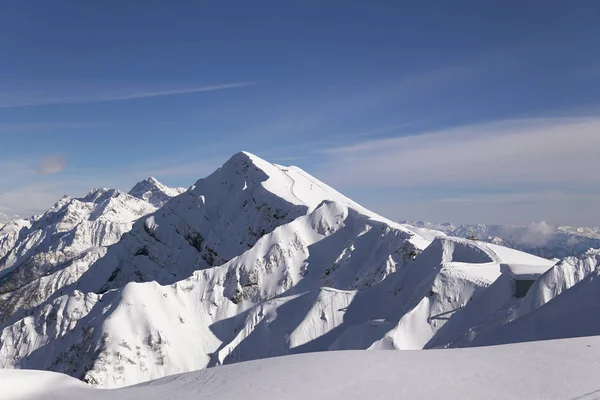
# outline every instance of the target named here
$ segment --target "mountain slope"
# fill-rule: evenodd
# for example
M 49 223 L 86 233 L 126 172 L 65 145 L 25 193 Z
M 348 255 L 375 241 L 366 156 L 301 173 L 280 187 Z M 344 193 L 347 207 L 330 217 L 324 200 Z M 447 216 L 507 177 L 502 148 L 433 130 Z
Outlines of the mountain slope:
M 393 223 L 366 210 L 337 192 L 296 168 L 286 168 L 271 164 L 251 154 L 242 152 L 235 155 L 220 168 L 205 179 L 201 179 L 186 192 L 169 202 L 157 212 L 136 222 L 130 233 L 101 260 L 90 268 L 89 273 L 81 280 L 79 288 L 86 291 L 99 291 L 117 288 L 130 281 L 146 281 L 155 280 L 162 284 L 169 284 L 189 276 L 196 270 L 221 265 L 254 246 L 260 237 L 273 231 L 276 227 L 290 222 L 314 209 L 324 200 L 336 201 L 407 234 L 408 239 L 421 249 L 427 246 L 429 241 L 404 226 Z M 98 287 L 98 282 L 106 282 L 102 287 Z M 128 266 L 125 271 L 120 265 Z
M 162 287 L 155 282 L 126 284 L 122 290 L 111 290 L 101 294 L 75 292 L 44 304 L 3 330 L 0 339 L 13 346 L 0 348 L 0 366 L 12 367 L 16 359 L 21 368 L 48 368 L 80 377 L 93 384 L 110 387 L 125 385 L 173 373 L 201 368 L 218 363 L 289 353 L 296 347 L 309 342 L 336 327 L 326 322 L 334 319 L 333 312 L 342 306 L 330 307 L 331 295 L 339 292 L 329 290 L 321 291 L 320 287 L 327 285 L 350 289 L 370 287 L 411 260 L 418 250 L 409 242 L 411 235 L 369 218 L 339 203 L 324 202 L 311 213 L 279 227 L 259 240 L 253 248 L 223 265 L 194 272 L 189 278 Z M 247 354 L 241 349 L 248 347 L 254 337 L 261 337 L 256 329 L 268 309 L 274 310 L 282 304 L 301 309 L 288 313 L 303 319 L 312 326 L 314 320 L 323 321 L 322 327 L 309 334 L 302 328 L 296 330 L 300 336 L 288 343 L 294 325 L 280 322 L 281 328 L 274 331 L 273 341 L 257 353 Z M 349 293 L 341 304 L 347 306 L 354 295 Z M 323 313 L 319 305 L 330 310 Z M 283 344 L 272 348 L 278 340 Z M 230 353 L 242 354 L 241 358 Z
M 130 230 L 134 221 L 156 210 L 153 205 L 117 190 L 105 189 L 94 189 L 87 196 L 80 198 L 63 197 L 43 215 L 26 220 L 11 221 L 0 229 L 0 321 L 6 321 L 11 314 L 20 309 L 35 306 L 78 279 L 88 266 L 105 255 L 107 247 L 119 241 L 123 234 Z
M 306 345 L 336 327 L 333 307 L 329 306 L 331 289 L 320 289 L 325 286 L 353 291 L 374 286 L 415 258 L 437 233 L 428 232 L 430 239 L 416 234 L 411 227 L 396 224 L 369 211 L 297 168 L 274 165 L 248 153 L 238 153 L 207 178 L 201 179 L 187 191 L 169 201 L 157 211 L 136 221 L 130 231 L 96 257 L 78 258 L 76 267 L 58 269 L 66 277 L 50 274 L 43 293 L 32 289 L 31 295 L 41 304 L 29 300 L 24 311 L 10 316 L 1 331 L 0 366 L 40 368 L 62 371 L 100 386 L 120 386 L 174 373 L 254 357 L 315 349 L 327 349 L 325 345 Z M 287 303 L 312 327 L 314 314 L 324 323 L 311 334 L 301 328 L 296 339 L 289 341 L 284 331 L 294 331 L 293 321 L 285 322 L 273 338 L 273 348 L 239 358 L 255 337 L 264 309 L 274 310 Z M 354 297 L 350 292 L 342 304 L 346 304 Z M 250 319 L 253 314 L 258 318 L 253 324 Z
M 77 293 L 62 297 L 37 309 L 30 315 L 5 328 L 0 339 L 13 346 L 0 348 L 0 360 L 9 368 L 17 359 L 21 368 L 47 368 L 79 377 L 92 384 L 104 387 L 121 386 L 174 373 L 239 361 L 301 352 L 349 348 L 344 343 L 356 343 L 355 336 L 366 337 L 376 323 L 379 333 L 359 347 L 414 349 L 422 348 L 444 324 L 442 314 L 451 320 L 453 313 L 470 300 L 474 302 L 500 273 L 500 263 L 504 261 L 540 262 L 546 268 L 550 262 L 509 250 L 502 260 L 498 246 L 493 251 L 471 241 L 448 238 L 438 239 L 411 263 L 413 254 L 405 232 L 395 231 L 338 203 L 325 202 L 313 212 L 279 228 L 261 238 L 253 248 L 223 265 L 195 272 L 189 278 L 165 287 L 153 282 L 128 284 L 121 290 L 112 290 L 100 295 Z M 382 227 L 389 243 L 387 251 L 351 242 L 371 233 L 375 239 L 382 235 Z M 323 256 L 330 259 L 339 252 L 341 256 L 335 269 Z M 380 262 L 364 262 L 364 255 L 379 257 Z M 412 329 L 416 323 L 426 327 L 425 331 Z M 369 278 L 358 283 L 351 276 Z M 348 255 L 344 255 L 348 246 L 355 249 Z M 325 283 L 340 289 L 321 288 Z M 346 245 L 335 250 L 335 242 Z M 351 229 L 364 234 L 355 237 Z M 318 250 L 323 246 L 330 250 L 326 253 Z
M 8 222 L 0 226 L 0 259 L 2 259 L 13 247 L 19 239 L 19 234 L 22 229 L 31 227 L 32 219 L 16 219 Z
M 551 261 L 513 250 L 481 242 L 449 237 L 439 237 L 418 256 L 415 261 L 385 280 L 380 286 L 368 292 L 358 294 L 346 315 L 350 323 L 348 328 L 333 345 L 331 349 L 342 349 L 341 344 L 354 342 L 353 348 L 392 349 L 422 349 L 437 341 L 439 346 L 450 344 L 452 339 L 446 326 L 454 324 L 458 334 L 463 334 L 471 328 L 472 309 L 489 304 L 487 298 L 498 281 L 507 279 L 506 271 L 512 266 L 527 266 L 541 273 L 554 265 Z M 505 300 L 513 300 L 514 294 L 511 285 L 509 290 L 503 295 Z M 373 330 L 381 331 L 379 337 L 369 343 L 363 338 L 373 338 Z M 361 310 L 370 310 L 368 318 L 358 316 L 366 314 Z
M 84 202 L 65 199 L 21 233 L 4 259 L 19 261 L 7 266 L 4 284 L 18 287 L 0 296 L 3 322 L 0 326 L 0 367 L 44 369 L 63 372 L 99 387 L 120 387 L 171 374 L 260 358 L 326 350 L 361 349 L 414 349 L 470 346 L 555 302 L 571 290 L 565 290 L 592 272 L 594 262 L 568 258 L 560 263 L 487 242 L 447 236 L 443 232 L 392 222 L 362 207 L 296 167 L 276 166 L 244 151 L 233 156 L 221 167 L 157 209 L 147 202 L 127 194 L 108 191 L 92 192 Z M 72 246 L 71 233 L 98 221 L 127 221 L 125 230 L 106 239 L 97 225 Z M 516 280 L 534 281 L 526 298 L 517 297 Z M 48 261 L 28 269 L 20 260 L 31 254 Z M 150 213 L 134 213 L 136 203 L 152 208 Z M 53 262 L 72 249 L 67 262 Z M 138 187 L 142 198 L 150 181 Z
M 337 399 L 341 400 L 376 399 L 419 399 L 423 398 L 466 399 L 593 399 L 598 395 L 597 376 L 600 337 L 593 337 L 472 349 L 393 352 L 359 352 L 355 351 L 320 353 L 291 356 L 242 363 L 167 377 L 135 386 L 116 390 L 97 390 L 63 375 L 37 371 L 0 371 L 0 397 L 18 400 L 30 399 L 43 400 L 136 400 L 140 399 L 155 400 L 170 398 L 182 400 L 210 399 L 219 400 L 248 399 Z
M 6 214 L 0 212 L 0 227 L 4 224 L 12 219 L 11 217 L 10 217 Z
M 600 252 L 595 252 L 587 255 L 578 260 L 573 258 L 568 259 L 556 266 L 538 280 L 517 312 L 516 318 L 508 324 L 492 330 L 488 330 L 474 340 L 472 345 L 477 346 L 585 336 L 600 335 L 600 320 L 596 317 L 600 311 Z
M 464 347 L 515 342 L 511 337 L 523 335 L 522 326 L 528 325 L 518 321 L 536 313 L 538 309 L 549 302 L 553 304 L 553 299 L 560 300 L 579 282 L 594 273 L 599 264 L 598 251 L 591 251 L 579 258 L 569 257 L 553 266 L 533 282 L 524 298 L 516 298 L 514 281 L 508 276 L 503 276 L 498 279 L 484 292 L 479 301 L 468 305 L 439 332 L 428 344 L 427 348 L 444 347 Z M 581 323 L 572 325 L 573 331 L 581 334 L 563 334 L 561 329 L 550 328 L 544 333 L 537 332 L 527 340 L 534 340 L 548 338 L 559 338 L 586 335 L 586 330 L 581 328 Z M 574 311 L 573 315 L 574 319 L 580 319 L 585 326 L 585 315 Z M 591 297 L 585 301 L 593 305 L 597 300 Z M 557 310 L 556 315 L 559 321 L 561 312 Z M 572 308 L 577 309 L 577 304 L 573 303 Z M 553 310 L 553 305 L 548 305 L 549 309 Z M 465 332 L 465 327 L 469 327 Z

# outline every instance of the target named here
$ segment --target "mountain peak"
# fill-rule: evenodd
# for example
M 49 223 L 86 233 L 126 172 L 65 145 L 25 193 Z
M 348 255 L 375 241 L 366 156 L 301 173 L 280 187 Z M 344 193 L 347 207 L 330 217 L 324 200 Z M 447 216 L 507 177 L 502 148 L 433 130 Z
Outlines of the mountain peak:
M 257 169 L 261 170 L 268 175 L 272 174 L 268 172 L 275 172 L 278 168 L 273 164 L 253 154 L 246 151 L 241 151 L 231 156 L 228 161 L 225 162 L 221 168 L 225 170 L 233 170 L 240 173 L 247 172 L 250 166 L 253 165 Z
M 1 212 L 0 213 L 0 224 L 6 223 L 7 222 L 11 220 L 12 218 L 8 216 L 8 215 Z
M 165 185 L 160 182 L 154 177 L 151 176 L 139 182 L 127 193 L 132 196 L 148 202 L 156 207 L 160 207 L 171 198 L 180 194 L 186 190 L 183 188 L 172 188 Z
M 139 190 L 145 189 L 151 187 L 158 187 L 163 186 L 157 179 L 152 176 L 149 177 L 135 184 L 133 188 L 131 189 L 129 193 L 135 192 Z M 137 188 L 138 190 L 135 189 Z

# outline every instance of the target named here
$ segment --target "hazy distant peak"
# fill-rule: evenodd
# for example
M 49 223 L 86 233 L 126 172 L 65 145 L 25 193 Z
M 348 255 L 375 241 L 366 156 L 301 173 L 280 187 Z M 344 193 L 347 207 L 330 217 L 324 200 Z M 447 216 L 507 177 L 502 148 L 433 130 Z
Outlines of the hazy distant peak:
M 172 188 L 165 185 L 160 182 L 154 177 L 151 176 L 139 182 L 129 191 L 129 195 L 145 201 L 157 207 L 160 207 L 173 197 L 177 196 L 185 191 L 185 188 Z

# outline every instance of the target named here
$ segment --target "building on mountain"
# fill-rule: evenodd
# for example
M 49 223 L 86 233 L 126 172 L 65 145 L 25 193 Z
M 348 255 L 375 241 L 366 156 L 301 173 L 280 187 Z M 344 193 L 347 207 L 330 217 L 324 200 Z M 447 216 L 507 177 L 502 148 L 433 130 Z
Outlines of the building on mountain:
M 500 268 L 502 273 L 511 277 L 514 283 L 514 294 L 515 298 L 521 298 L 525 296 L 534 282 L 552 266 L 536 265 L 508 264 L 501 264 Z

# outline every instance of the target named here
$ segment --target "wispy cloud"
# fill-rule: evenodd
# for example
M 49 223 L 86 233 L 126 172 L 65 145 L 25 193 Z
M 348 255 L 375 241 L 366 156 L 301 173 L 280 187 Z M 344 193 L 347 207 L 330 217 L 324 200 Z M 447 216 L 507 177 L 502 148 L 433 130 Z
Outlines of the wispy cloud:
M 472 126 L 467 126 L 412 136 L 363 142 L 353 145 L 325 150 L 326 163 L 322 167 L 325 178 L 334 185 L 365 188 L 392 188 L 412 186 L 430 186 L 449 187 L 466 185 L 492 187 L 502 185 L 527 184 L 600 184 L 600 157 L 596 154 L 600 144 L 600 117 L 584 118 L 559 118 L 505 121 Z
M 255 82 L 235 82 L 222 84 L 203 86 L 192 86 L 172 88 L 138 87 L 108 89 L 104 87 L 85 87 L 81 88 L 71 87 L 67 90 L 63 88 L 46 88 L 34 91 L 16 88 L 0 90 L 0 108 L 10 108 L 45 105 L 74 104 L 79 104 L 120 101 L 178 95 L 224 90 L 245 87 L 255 85 Z
M 97 101 L 111 101 L 135 99 L 155 97 L 176 95 L 185 94 L 214 91 L 250 86 L 256 84 L 251 82 L 242 82 L 240 83 L 233 83 L 209 86 L 169 90 L 143 92 L 111 97 L 101 100 L 94 100 Z
M 50 122 L 46 121 L 34 122 L 26 121 L 24 122 L 0 123 L 0 134 L 8 134 L 45 131 L 52 130 L 78 130 L 101 127 L 106 125 L 108 125 L 102 122 L 82 122 L 78 123 L 72 122 Z

